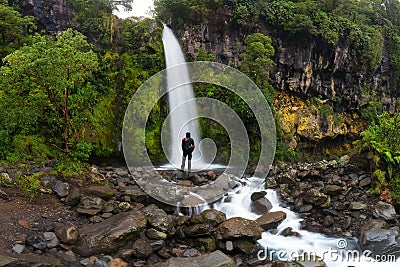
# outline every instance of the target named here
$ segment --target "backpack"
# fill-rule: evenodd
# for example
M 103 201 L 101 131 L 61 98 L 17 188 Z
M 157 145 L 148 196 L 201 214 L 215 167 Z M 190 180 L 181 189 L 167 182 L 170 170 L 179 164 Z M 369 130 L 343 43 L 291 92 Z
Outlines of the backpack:
M 192 149 L 192 144 L 190 139 L 189 138 L 185 138 L 184 141 L 184 145 L 183 147 L 185 151 L 191 151 Z

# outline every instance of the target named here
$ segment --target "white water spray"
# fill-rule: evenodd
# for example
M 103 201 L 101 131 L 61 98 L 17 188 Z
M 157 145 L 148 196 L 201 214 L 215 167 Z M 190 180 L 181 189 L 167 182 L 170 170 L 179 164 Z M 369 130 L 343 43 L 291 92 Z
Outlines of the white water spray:
M 191 100 L 195 99 L 190 77 L 189 72 L 186 68 L 182 71 L 183 67 L 178 70 L 174 69 L 167 69 L 167 81 L 169 108 L 171 118 L 168 130 L 169 136 L 169 149 L 167 156 L 171 164 L 176 168 L 180 168 L 181 160 L 182 158 L 181 141 L 186 132 L 190 132 L 192 137 L 196 143 L 197 147 L 193 153 L 192 165 L 192 169 L 196 169 L 202 162 L 198 144 L 200 140 L 199 126 L 198 117 L 195 105 L 185 105 L 185 101 Z M 167 68 L 186 63 L 182 50 L 179 43 L 172 30 L 166 26 L 164 26 L 162 37 Z M 172 112 L 180 105 L 184 105 L 184 112 Z

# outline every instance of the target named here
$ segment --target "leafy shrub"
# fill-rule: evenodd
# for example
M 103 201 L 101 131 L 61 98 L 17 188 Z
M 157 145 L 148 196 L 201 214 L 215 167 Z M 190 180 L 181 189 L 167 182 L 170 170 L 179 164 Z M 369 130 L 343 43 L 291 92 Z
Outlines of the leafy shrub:
M 376 193 L 380 193 L 386 189 L 391 189 L 392 197 L 398 201 L 400 200 L 400 112 L 392 115 L 387 112 L 385 112 L 377 116 L 376 122 L 373 121 L 370 125 L 367 130 L 361 133 L 361 139 L 356 141 L 355 143 L 360 152 L 364 150 L 372 151 L 373 155 L 371 158 L 376 169 L 373 175 L 375 179 L 375 188 Z
M 30 198 L 31 201 L 40 193 L 41 185 L 40 181 L 41 173 L 36 173 L 34 174 L 29 176 L 19 175 L 16 177 L 17 186 L 23 191 L 25 196 Z

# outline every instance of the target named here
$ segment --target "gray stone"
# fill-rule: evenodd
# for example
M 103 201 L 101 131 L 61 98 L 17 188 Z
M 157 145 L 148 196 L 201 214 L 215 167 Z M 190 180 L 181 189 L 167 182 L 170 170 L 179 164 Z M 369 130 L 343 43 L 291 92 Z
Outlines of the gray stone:
M 200 256 L 188 258 L 183 257 L 179 257 L 171 258 L 164 262 L 157 263 L 152 267 L 197 267 L 202 266 L 225 267 L 235 267 L 235 262 L 230 257 L 218 250 L 213 252 Z
M 45 238 L 42 233 L 33 232 L 33 233 L 28 234 L 28 235 L 25 240 L 25 242 L 28 246 L 32 246 L 34 248 L 39 250 L 43 250 L 47 247 L 47 243 Z
M 21 253 L 25 250 L 25 246 L 21 244 L 16 244 L 12 247 L 12 251 L 19 254 L 20 253 Z
M 100 212 L 103 208 L 106 202 L 102 199 L 98 197 L 84 197 L 82 198 L 77 210 L 80 213 L 90 215 L 94 215 Z
M 398 241 L 398 237 L 396 231 L 389 229 L 384 229 L 385 223 L 378 220 L 370 220 L 361 228 L 359 241 L 362 250 L 367 250 L 371 251 L 375 255 L 393 255 L 400 258 L 400 245 Z
M 119 248 L 127 243 L 140 233 L 146 227 L 147 221 L 145 214 L 140 211 L 133 210 L 125 213 L 120 213 L 101 222 L 96 224 L 86 225 L 79 229 L 80 236 L 76 245 L 73 249 L 73 251 L 83 256 L 88 256 L 103 253 L 113 253 Z
M 377 218 L 378 218 L 386 220 L 393 220 L 395 219 L 397 215 L 395 210 L 393 206 L 391 204 L 381 201 L 380 201 L 374 206 L 373 215 Z
M 52 189 L 58 196 L 62 197 L 66 197 L 69 193 L 70 185 L 68 183 L 57 180 L 54 185 Z
M 47 248 L 53 248 L 57 247 L 60 243 L 60 242 L 55 233 L 51 232 L 46 232 L 42 234 L 47 242 Z
M 271 203 L 267 198 L 263 197 L 256 200 L 251 203 L 251 211 L 257 214 L 265 214 L 269 212 L 272 208 L 272 204 Z

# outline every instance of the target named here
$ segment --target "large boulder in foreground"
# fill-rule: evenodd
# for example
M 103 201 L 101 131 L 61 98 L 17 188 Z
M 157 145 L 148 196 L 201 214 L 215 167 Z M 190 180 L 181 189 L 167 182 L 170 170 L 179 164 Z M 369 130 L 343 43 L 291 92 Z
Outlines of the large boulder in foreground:
M 85 257 L 92 255 L 103 253 L 113 253 L 119 248 L 127 243 L 139 234 L 146 227 L 147 221 L 146 215 L 140 211 L 134 210 L 132 211 L 118 214 L 107 219 L 102 222 L 95 224 L 86 225 L 79 229 L 79 239 L 73 251 Z
M 161 262 L 157 264 L 153 265 L 153 267 L 195 267 L 202 266 L 225 267 L 232 267 L 236 266 L 234 261 L 228 256 L 218 250 L 207 254 L 195 257 L 178 257 L 169 259 L 165 262 Z
M 372 252 L 372 255 L 389 256 L 395 256 L 396 258 L 400 257 L 400 244 L 399 240 L 400 232 L 397 227 L 388 229 L 387 224 L 384 222 L 386 221 L 373 219 L 366 222 L 361 228 L 359 241 L 361 249 L 364 251 L 368 250 Z
M 260 239 L 263 229 L 259 226 L 257 222 L 239 217 L 235 217 L 227 220 L 221 223 L 218 227 L 218 231 L 223 239 L 227 240 L 231 239 L 242 238 L 249 238 L 255 240 Z

